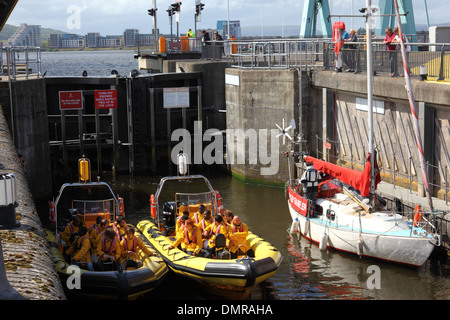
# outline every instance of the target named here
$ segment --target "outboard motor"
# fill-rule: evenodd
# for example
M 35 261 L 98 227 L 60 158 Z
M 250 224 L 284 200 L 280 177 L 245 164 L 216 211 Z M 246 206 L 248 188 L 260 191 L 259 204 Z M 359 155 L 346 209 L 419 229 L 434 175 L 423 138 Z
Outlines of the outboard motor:
M 171 201 L 173 202 L 165 202 L 163 205 L 163 217 L 162 222 L 165 230 L 168 235 L 172 234 L 175 230 L 175 223 L 176 219 L 175 210 L 175 202 Z

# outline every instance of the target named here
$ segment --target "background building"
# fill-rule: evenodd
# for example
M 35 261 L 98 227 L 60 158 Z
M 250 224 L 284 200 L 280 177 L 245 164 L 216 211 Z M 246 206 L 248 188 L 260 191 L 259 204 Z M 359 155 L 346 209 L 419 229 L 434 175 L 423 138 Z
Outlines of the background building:
M 85 44 L 87 48 L 94 48 L 99 47 L 99 43 L 100 33 L 92 32 L 88 33 L 87 32 Z
M 137 29 L 126 29 L 124 32 L 124 46 L 127 47 L 133 47 L 138 45 L 139 30 Z
M 21 24 L 15 33 L 10 37 L 8 41 L 8 45 L 13 46 L 42 46 L 41 34 L 40 25 L 33 25 Z
M 226 20 L 220 20 L 218 21 L 217 22 L 217 30 L 220 35 L 222 35 L 223 39 L 227 39 L 233 35 L 234 35 L 234 38 L 239 39 L 241 38 L 241 32 L 240 21 L 238 20 L 234 21 L 230 21 L 230 34 L 228 37 L 228 21 Z

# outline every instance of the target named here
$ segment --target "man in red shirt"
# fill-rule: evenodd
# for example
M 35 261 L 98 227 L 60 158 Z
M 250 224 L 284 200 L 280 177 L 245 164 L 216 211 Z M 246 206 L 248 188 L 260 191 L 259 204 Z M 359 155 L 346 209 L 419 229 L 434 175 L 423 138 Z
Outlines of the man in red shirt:
M 387 27 L 385 30 L 386 36 L 383 42 L 387 47 L 387 51 L 389 52 L 390 68 L 390 76 L 393 76 L 395 72 L 395 67 L 396 59 L 393 58 L 395 58 L 397 45 L 392 43 L 396 35 L 393 31 L 391 27 Z

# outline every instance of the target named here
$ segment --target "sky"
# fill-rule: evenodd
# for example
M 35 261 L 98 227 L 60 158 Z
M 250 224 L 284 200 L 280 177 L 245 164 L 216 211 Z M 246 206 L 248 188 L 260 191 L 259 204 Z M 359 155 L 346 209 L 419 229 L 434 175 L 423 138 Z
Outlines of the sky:
M 102 36 L 123 34 L 124 29 L 130 28 L 139 29 L 139 33 L 151 33 L 153 26 L 153 19 L 146 11 L 152 7 L 153 0 L 19 0 L 7 23 L 14 25 L 25 23 L 59 30 L 69 33 L 84 35 L 89 32 L 99 32 Z M 240 20 L 242 27 L 256 26 L 261 28 L 261 33 L 264 33 L 264 27 L 293 25 L 300 26 L 301 22 L 304 1 L 291 0 L 201 0 L 205 5 L 202 15 L 202 21 L 197 23 L 197 28 L 215 28 L 217 20 L 227 20 L 227 5 L 229 1 L 229 20 Z M 442 24 L 446 23 L 450 24 L 450 1 L 444 0 L 412 0 L 414 7 L 415 18 L 416 24 L 426 25 L 427 21 L 425 6 L 426 1 L 430 23 Z M 358 9 L 365 6 L 366 0 L 329 0 L 331 14 L 352 14 L 352 5 L 355 14 L 359 14 Z M 186 33 L 188 29 L 194 27 L 195 0 L 182 0 L 179 28 L 181 33 Z M 157 14 L 157 24 L 161 33 L 169 33 L 170 29 L 169 20 L 166 9 L 177 0 L 156 0 Z M 361 18 L 354 18 L 353 28 L 364 27 L 365 20 Z M 340 18 L 349 26 L 351 22 L 350 18 Z M 372 0 L 372 5 L 378 5 L 378 0 Z M 176 33 L 176 24 L 174 19 L 173 29 Z M 333 18 L 332 22 L 338 21 L 338 18 Z

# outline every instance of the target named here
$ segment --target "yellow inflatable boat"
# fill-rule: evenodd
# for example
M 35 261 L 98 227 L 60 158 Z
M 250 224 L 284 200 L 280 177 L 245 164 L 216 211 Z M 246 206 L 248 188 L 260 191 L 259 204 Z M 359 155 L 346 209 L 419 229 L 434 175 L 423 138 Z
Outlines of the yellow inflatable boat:
M 46 239 L 49 245 L 53 262 L 68 296 L 83 298 L 116 299 L 134 299 L 156 288 L 163 280 L 168 273 L 169 269 L 162 259 L 148 243 L 140 232 L 136 228 L 135 236 L 143 241 L 143 245 L 153 253 L 148 255 L 136 247 L 134 249 L 133 257 L 129 256 L 125 270 L 117 264 L 116 268 L 104 268 L 100 270 L 94 260 L 91 270 L 79 262 L 75 264 L 70 257 L 63 255 L 63 249 L 66 244 L 62 238 L 63 230 L 69 228 L 71 232 L 71 241 L 75 242 L 78 236 L 77 230 L 71 222 L 76 218 L 80 221 L 79 227 L 83 226 L 90 231 L 98 216 L 107 221 L 107 226 L 120 216 L 125 217 L 123 200 L 115 195 L 110 186 L 105 182 L 90 182 L 89 163 L 87 159 L 80 159 L 79 164 L 80 182 L 62 184 L 56 199 L 50 203 L 50 229 L 46 229 Z M 84 257 L 92 257 L 92 247 Z M 134 267 L 128 267 L 128 260 L 134 261 Z
M 151 211 L 154 219 L 139 222 L 137 227 L 160 255 L 175 274 L 192 279 L 201 285 L 203 289 L 215 296 L 230 299 L 243 299 L 247 297 L 255 286 L 275 274 L 282 261 L 282 254 L 269 243 L 251 232 L 248 233 L 247 242 L 254 254 L 241 256 L 236 259 L 225 260 L 209 258 L 198 255 L 190 255 L 177 248 L 170 248 L 175 239 L 174 235 L 175 221 L 178 212 L 185 210 L 192 211 L 198 208 L 200 202 L 213 212 L 217 212 L 218 204 L 218 194 L 211 186 L 208 180 L 200 175 L 185 176 L 167 177 L 162 179 L 155 194 L 151 196 Z M 195 179 L 203 179 L 210 191 L 199 193 L 175 193 L 175 202 L 165 203 L 163 209 L 159 210 L 158 200 L 165 181 L 191 181 Z

